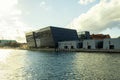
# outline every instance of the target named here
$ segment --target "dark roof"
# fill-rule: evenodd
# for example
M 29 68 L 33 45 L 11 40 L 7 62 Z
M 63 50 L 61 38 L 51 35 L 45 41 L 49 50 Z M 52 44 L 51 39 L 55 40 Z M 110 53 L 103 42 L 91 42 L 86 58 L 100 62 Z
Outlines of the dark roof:
M 51 29 L 52 35 L 55 43 L 62 41 L 67 41 L 78 40 L 78 36 L 76 30 L 63 28 L 55 27 L 50 27 Z

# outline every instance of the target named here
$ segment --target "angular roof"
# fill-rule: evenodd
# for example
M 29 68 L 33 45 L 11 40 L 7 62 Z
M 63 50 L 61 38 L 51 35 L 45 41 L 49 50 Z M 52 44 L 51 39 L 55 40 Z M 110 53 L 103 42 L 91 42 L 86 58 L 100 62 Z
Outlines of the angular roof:
M 55 27 L 51 27 L 51 30 L 53 38 L 56 43 L 62 41 L 69 41 L 78 40 L 78 38 L 77 31 L 72 29 L 61 28 Z

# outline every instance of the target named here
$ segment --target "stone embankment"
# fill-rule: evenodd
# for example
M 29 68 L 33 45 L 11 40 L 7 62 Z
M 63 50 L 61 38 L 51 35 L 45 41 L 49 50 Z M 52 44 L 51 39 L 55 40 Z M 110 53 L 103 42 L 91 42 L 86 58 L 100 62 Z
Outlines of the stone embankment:
M 120 50 L 115 50 L 111 49 L 107 50 L 109 49 L 104 50 L 106 49 L 58 49 L 55 51 L 62 51 L 75 52 L 101 52 L 114 53 L 120 53 Z
M 104 50 L 106 49 L 61 49 L 47 48 L 32 48 L 27 50 L 30 50 L 35 51 L 33 50 L 37 51 L 35 50 L 42 51 L 51 51 L 55 52 L 53 51 L 60 52 L 99 52 L 102 53 L 100 52 L 111 53 L 120 53 L 120 50 L 115 50 L 111 49 L 107 50 L 109 49 Z

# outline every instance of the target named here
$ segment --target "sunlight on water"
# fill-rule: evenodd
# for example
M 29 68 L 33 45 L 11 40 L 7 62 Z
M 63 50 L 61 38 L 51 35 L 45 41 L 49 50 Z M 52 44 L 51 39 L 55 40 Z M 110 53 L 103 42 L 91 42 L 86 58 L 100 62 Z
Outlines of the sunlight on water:
M 11 52 L 11 50 L 9 48 L 8 50 L 4 49 L 0 49 L 0 62 L 6 62 L 6 60 L 10 54 Z
M 24 77 L 21 75 L 24 73 L 22 69 L 23 67 L 24 69 L 24 63 L 25 65 L 24 61 L 24 57 L 25 58 L 24 54 L 21 54 L 27 52 L 25 51 L 20 50 L 8 49 L 0 49 L 0 80 L 23 80 Z
M 110 53 L 112 54 L 106 53 L 90 53 L 78 52 L 74 53 L 70 52 L 66 53 L 62 52 L 46 52 L 34 51 L 20 50 L 4 49 L 0 49 L 0 80 L 120 80 L 120 75 L 119 77 L 120 71 L 120 54 Z

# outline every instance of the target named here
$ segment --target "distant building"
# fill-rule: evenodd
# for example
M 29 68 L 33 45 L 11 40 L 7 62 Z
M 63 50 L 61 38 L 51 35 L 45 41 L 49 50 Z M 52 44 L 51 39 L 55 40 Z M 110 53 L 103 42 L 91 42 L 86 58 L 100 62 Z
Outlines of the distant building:
M 103 49 L 119 49 L 120 51 L 120 38 L 113 38 L 111 39 L 104 39 L 104 42 Z
M 20 48 L 25 49 L 29 48 L 28 47 L 27 43 L 20 43 Z
M 26 39 L 29 47 L 43 48 L 41 47 L 48 48 L 46 47 L 51 48 L 57 48 L 58 46 L 58 42 L 65 41 L 69 41 L 78 40 L 78 36 L 76 30 L 71 29 L 61 28 L 50 26 L 47 27 L 42 29 L 29 33 L 26 34 Z
M 110 35 L 98 34 L 93 34 L 89 37 L 91 37 L 91 39 L 100 40 L 110 38 Z
M 1 47 L 6 46 L 8 46 L 12 44 L 13 43 L 17 43 L 16 40 L 0 40 L 0 45 Z
M 83 40 L 90 39 L 90 32 L 88 31 L 81 31 L 83 32 L 78 32 L 78 34 L 79 40 Z

